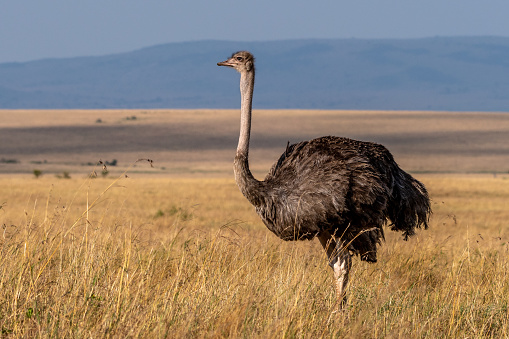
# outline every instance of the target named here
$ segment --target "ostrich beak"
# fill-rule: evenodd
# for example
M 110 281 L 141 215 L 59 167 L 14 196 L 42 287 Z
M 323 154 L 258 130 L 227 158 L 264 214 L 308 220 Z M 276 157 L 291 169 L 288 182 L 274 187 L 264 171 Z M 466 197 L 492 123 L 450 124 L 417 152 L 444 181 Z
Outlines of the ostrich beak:
M 231 63 L 231 59 L 227 59 L 229 60 L 226 60 L 222 62 L 218 62 L 217 65 L 220 66 L 224 66 L 233 67 L 233 64 Z

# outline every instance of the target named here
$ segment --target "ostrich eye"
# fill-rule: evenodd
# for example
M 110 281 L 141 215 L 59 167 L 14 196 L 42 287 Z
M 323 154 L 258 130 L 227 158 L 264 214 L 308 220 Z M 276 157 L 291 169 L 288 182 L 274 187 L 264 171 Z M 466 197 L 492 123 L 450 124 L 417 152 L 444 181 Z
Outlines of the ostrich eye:
M 235 58 L 239 61 L 240 61 L 244 58 L 240 57 Z

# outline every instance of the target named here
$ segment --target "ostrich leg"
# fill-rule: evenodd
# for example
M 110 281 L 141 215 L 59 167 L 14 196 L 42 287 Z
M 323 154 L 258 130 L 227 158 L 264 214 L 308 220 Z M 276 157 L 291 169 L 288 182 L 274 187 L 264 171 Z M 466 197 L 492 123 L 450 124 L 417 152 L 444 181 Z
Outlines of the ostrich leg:
M 346 288 L 349 278 L 349 272 L 351 265 L 351 256 L 344 242 L 339 237 L 335 239 L 329 232 L 322 232 L 318 237 L 322 246 L 326 251 L 329 262 L 329 266 L 331 266 L 334 272 L 334 276 L 336 281 L 336 289 L 338 300 L 340 300 L 343 306 L 346 302 Z

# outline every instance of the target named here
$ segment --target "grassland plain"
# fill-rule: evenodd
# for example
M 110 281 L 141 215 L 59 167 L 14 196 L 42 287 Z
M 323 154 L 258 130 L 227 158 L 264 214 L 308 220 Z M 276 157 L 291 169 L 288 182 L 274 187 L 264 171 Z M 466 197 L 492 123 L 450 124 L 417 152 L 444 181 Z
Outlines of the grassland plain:
M 398 234 L 388 231 L 376 265 L 354 260 L 347 308 L 338 312 L 331 274 L 319 242 L 283 242 L 267 231 L 231 178 L 231 158 L 238 131 L 236 112 L 138 111 L 79 111 L 66 118 L 59 112 L 47 114 L 63 129 L 45 130 L 53 125 L 33 111 L 19 112 L 33 117 L 25 128 L 7 113 L 0 138 L 8 133 L 17 143 L 0 145 L 2 156 L 11 157 L 15 144 L 21 151 L 18 164 L 3 163 L 0 179 L 0 324 L 2 337 L 283 337 L 419 338 L 458 337 L 492 338 L 509 337 L 509 209 L 509 176 L 506 172 L 507 158 L 507 114 L 456 116 L 450 113 L 377 112 L 319 112 L 319 120 L 301 111 L 261 111 L 258 149 L 253 151 L 255 172 L 260 178 L 280 150 L 274 144 L 319 135 L 336 123 L 339 129 L 329 133 L 388 143 L 396 158 L 425 183 L 432 196 L 434 212 L 429 229 L 404 242 Z M 139 162 L 122 175 L 127 166 L 117 166 L 118 177 L 88 178 L 90 171 L 100 172 L 100 166 L 88 165 L 90 161 L 118 159 L 156 158 L 153 154 L 162 156 L 152 169 L 147 162 Z M 48 159 L 44 174 L 37 180 L 30 172 L 34 159 Z M 268 121 L 283 123 L 291 117 L 300 122 L 281 131 L 279 138 L 270 137 L 278 132 Z M 142 135 L 131 135 L 149 125 L 157 137 L 140 146 Z M 71 179 L 58 179 L 52 174 L 71 169 Z M 180 134 L 166 139 L 158 124 Z M 211 138 L 206 124 L 221 120 Z M 147 148 L 155 140 L 161 143 L 159 153 Z M 189 131 L 203 136 L 200 142 L 188 138 Z M 95 124 L 116 126 L 98 133 Z M 82 148 L 94 140 L 101 140 L 100 145 Z M 182 143 L 169 145 L 169 151 L 162 150 L 165 142 Z M 427 163 L 411 152 L 418 152 L 431 162 Z M 16 134 L 26 128 L 26 140 Z M 63 141 L 70 151 L 56 148 Z M 14 165 L 23 174 L 11 174 Z M 93 128 L 73 131 L 71 126 Z M 125 123 L 137 126 L 122 131 Z M 28 137 L 39 128 L 44 128 L 40 134 Z M 403 141 L 405 134 L 411 139 L 407 146 Z M 464 174 L 470 170 L 489 173 Z M 305 132 L 296 126 L 305 123 Z M 200 151 L 203 140 L 209 145 Z
M 265 229 L 249 204 L 241 197 L 232 179 L 199 179 L 134 177 L 110 179 L 1 178 L 2 195 L 0 253 L 0 322 L 3 337 L 353 337 L 406 337 L 425 338 L 448 337 L 509 337 L 509 243 L 508 224 L 509 176 L 475 175 L 423 175 L 418 176 L 432 192 L 434 215 L 429 229 L 404 242 L 399 235 L 388 232 L 377 263 L 372 265 L 355 260 L 346 309 L 338 312 L 332 278 L 323 251 L 317 242 L 282 242 Z
M 119 165 L 108 170 L 119 175 L 133 160 L 140 158 L 153 158 L 155 169 L 133 168 L 132 172 L 143 171 L 152 174 L 158 173 L 165 176 L 190 175 L 194 173 L 198 177 L 223 177 L 231 175 L 233 153 L 237 143 L 239 124 L 239 110 L 81 110 L 68 111 L 0 110 L 0 173 L 31 173 L 35 168 L 51 175 L 64 171 L 74 174 L 86 175 L 98 160 L 108 161 L 117 160 Z M 412 112 L 404 111 L 338 111 L 254 110 L 250 153 L 253 170 L 262 176 L 284 150 L 287 144 L 325 135 L 335 135 L 382 143 L 389 148 L 403 168 L 414 172 L 509 172 L 509 144 L 506 139 L 509 132 L 509 113 Z

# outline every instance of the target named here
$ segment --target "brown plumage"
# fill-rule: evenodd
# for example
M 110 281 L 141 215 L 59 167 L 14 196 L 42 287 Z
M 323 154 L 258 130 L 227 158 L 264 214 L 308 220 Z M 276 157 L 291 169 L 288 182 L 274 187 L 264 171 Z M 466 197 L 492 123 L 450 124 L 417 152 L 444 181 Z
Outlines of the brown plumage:
M 267 228 L 283 240 L 300 240 L 318 238 L 325 250 L 335 274 L 338 296 L 344 301 L 352 254 L 360 256 L 361 260 L 375 263 L 377 246 L 384 238 L 383 226 L 389 223 L 392 230 L 402 231 L 405 240 L 415 233 L 415 228 L 426 227 L 431 212 L 429 199 L 425 186 L 400 168 L 389 151 L 382 145 L 339 137 L 328 136 L 289 145 L 263 181 L 255 180 L 249 169 L 248 157 L 255 70 L 253 56 L 248 52 L 242 51 L 233 54 L 231 58 L 217 65 L 235 68 L 241 75 L 240 87 L 241 95 L 241 129 L 234 165 L 235 179 L 242 193 L 254 206 Z

